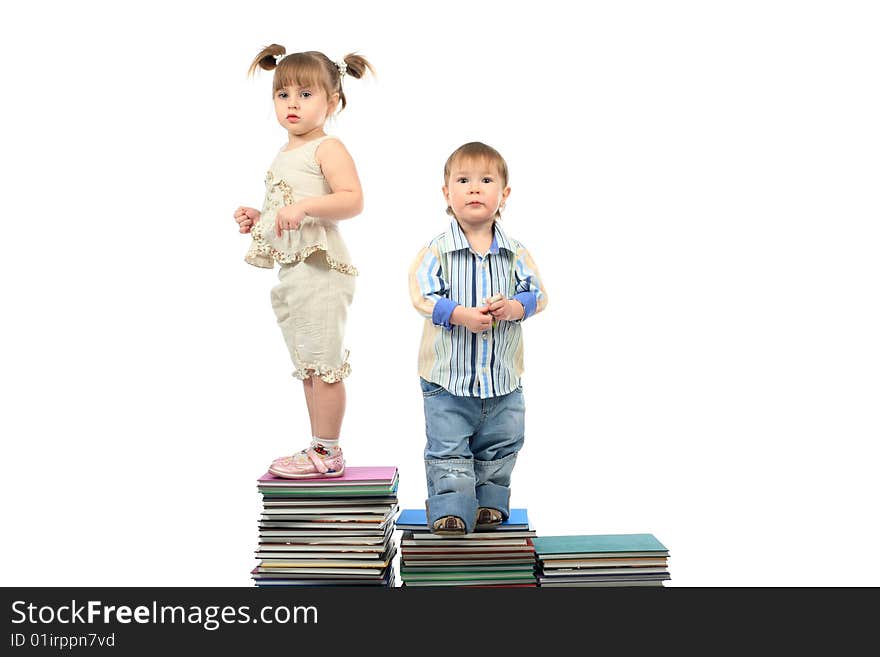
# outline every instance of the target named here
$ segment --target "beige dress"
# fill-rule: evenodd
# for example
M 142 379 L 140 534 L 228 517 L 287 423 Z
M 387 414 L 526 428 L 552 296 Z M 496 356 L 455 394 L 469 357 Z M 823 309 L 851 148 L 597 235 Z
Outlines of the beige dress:
M 336 222 L 307 216 L 298 230 L 283 231 L 280 238 L 275 235 L 275 221 L 278 210 L 303 198 L 329 194 L 331 190 L 316 161 L 315 154 L 319 144 L 330 137 L 325 135 L 291 150 L 283 150 L 278 153 L 266 175 L 266 194 L 260 220 L 252 229 L 252 244 L 245 257 L 246 262 L 258 267 L 272 268 L 276 261 L 280 264 L 279 283 L 271 292 L 272 305 L 295 368 L 292 375 L 303 380 L 314 374 L 330 384 L 349 375 L 348 353 L 343 344 L 346 316 L 354 291 L 354 278 L 357 274 Z

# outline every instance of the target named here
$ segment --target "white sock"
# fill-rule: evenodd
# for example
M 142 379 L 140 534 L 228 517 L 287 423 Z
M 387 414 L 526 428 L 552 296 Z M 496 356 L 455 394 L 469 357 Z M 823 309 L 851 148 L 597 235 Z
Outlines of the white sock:
M 313 445 L 317 444 L 321 444 L 331 452 L 339 449 L 339 438 L 331 439 L 321 438 L 313 435 L 312 443 Z

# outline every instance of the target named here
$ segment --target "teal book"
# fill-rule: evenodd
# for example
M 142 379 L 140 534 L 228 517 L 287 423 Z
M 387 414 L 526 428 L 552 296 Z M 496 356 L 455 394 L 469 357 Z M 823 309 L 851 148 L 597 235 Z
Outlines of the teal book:
M 278 487 L 270 488 L 259 486 L 258 491 L 264 495 L 271 498 L 294 497 L 300 496 L 305 497 L 310 496 L 328 498 L 351 497 L 378 497 L 396 494 L 397 490 L 397 482 L 392 487 L 382 486 L 350 486 L 334 488 L 327 487 L 321 488 L 302 487 L 285 489 Z
M 642 556 L 668 556 L 668 549 L 651 534 L 613 534 L 607 535 L 540 536 L 532 539 L 537 555 L 542 558 L 561 558 L 607 556 L 632 556 L 635 552 Z

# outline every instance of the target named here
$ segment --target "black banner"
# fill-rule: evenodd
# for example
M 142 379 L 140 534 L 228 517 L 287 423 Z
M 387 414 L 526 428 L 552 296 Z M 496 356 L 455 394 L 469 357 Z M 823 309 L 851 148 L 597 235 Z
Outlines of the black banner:
M 601 589 L 470 589 L 438 587 L 405 589 L 323 588 L 7 588 L 2 590 L 4 611 L 3 655 L 94 653 L 126 655 L 192 648 L 238 654 L 271 651 L 321 650 L 332 655 L 351 650 L 368 651 L 369 655 L 392 651 L 429 650 L 429 655 L 511 647 L 518 655 L 523 650 L 553 651 L 608 646 L 617 654 L 638 646 L 689 645 L 709 653 L 734 646 L 751 650 L 789 650 L 796 644 L 833 649 L 837 655 L 857 647 L 875 618 L 878 598 L 876 589 L 719 589 L 715 588 Z

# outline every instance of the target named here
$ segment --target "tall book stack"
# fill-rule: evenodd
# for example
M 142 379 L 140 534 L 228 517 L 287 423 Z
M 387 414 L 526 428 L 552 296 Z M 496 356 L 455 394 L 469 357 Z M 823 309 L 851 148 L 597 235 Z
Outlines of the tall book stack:
M 533 541 L 536 553 L 538 585 L 542 587 L 571 587 L 662 586 L 662 581 L 670 579 L 667 561 L 669 552 L 652 534 L 625 534 L 621 535 L 589 535 L 536 537 Z
M 258 479 L 258 489 L 263 499 L 263 509 L 259 524 L 258 566 L 251 572 L 257 586 L 394 586 L 395 580 L 392 562 L 396 552 L 393 517 L 398 510 L 398 473 L 396 467 L 347 467 L 343 475 L 335 478 L 283 479 L 267 473 Z
M 536 583 L 534 572 L 535 557 L 532 540 L 536 533 L 530 526 L 526 509 L 512 509 L 509 519 L 494 529 L 459 536 L 439 535 L 428 531 L 425 509 L 408 509 L 402 511 L 396 523 L 397 528 L 402 530 L 400 575 L 404 587 L 429 586 L 483 586 L 534 587 Z

